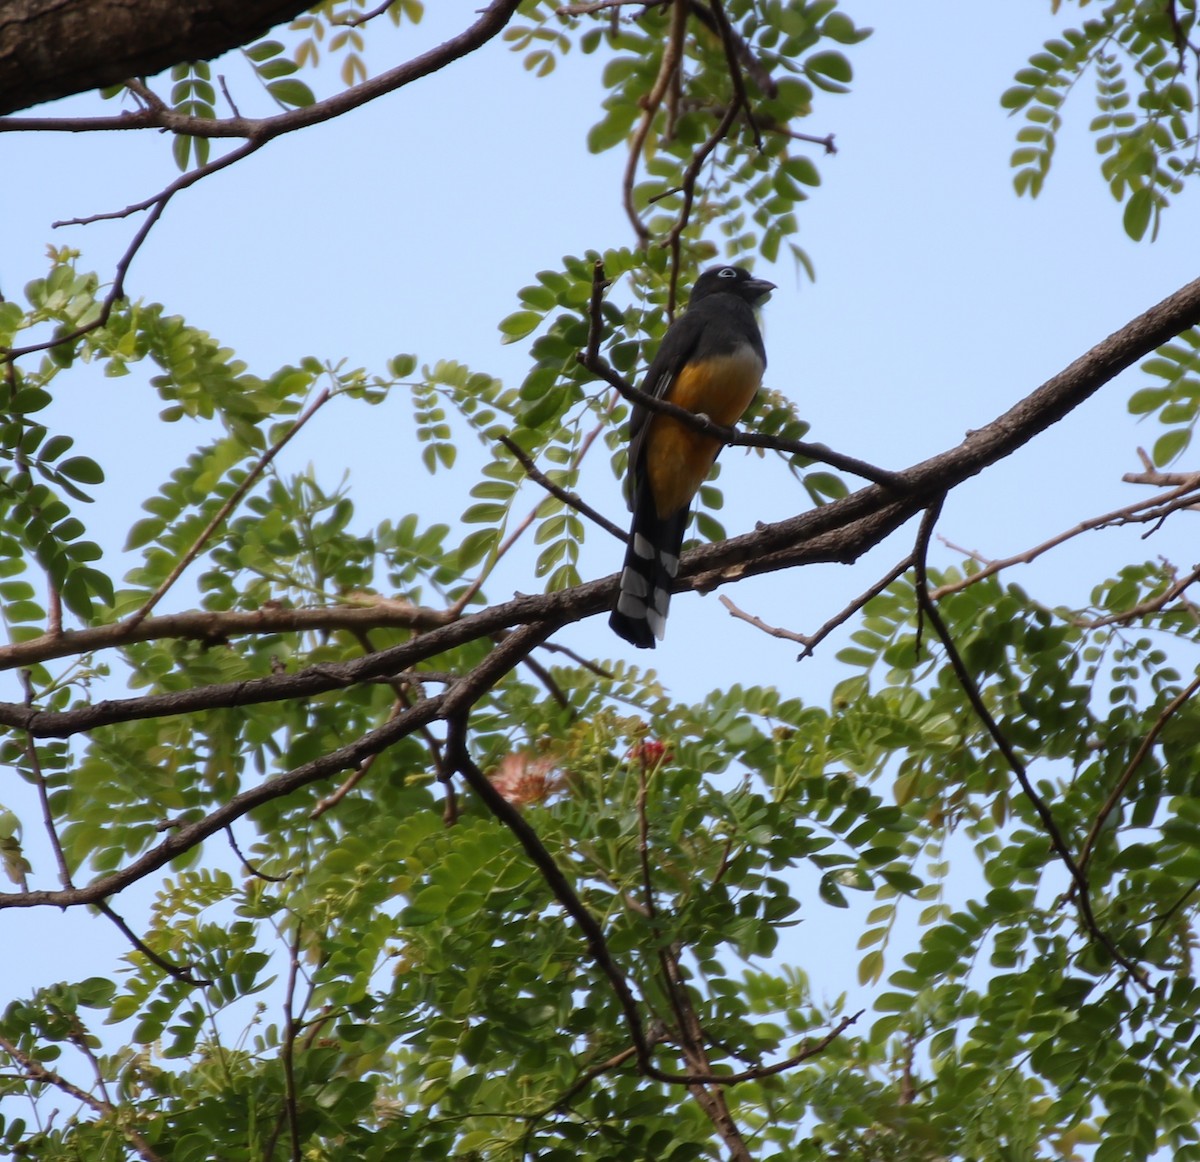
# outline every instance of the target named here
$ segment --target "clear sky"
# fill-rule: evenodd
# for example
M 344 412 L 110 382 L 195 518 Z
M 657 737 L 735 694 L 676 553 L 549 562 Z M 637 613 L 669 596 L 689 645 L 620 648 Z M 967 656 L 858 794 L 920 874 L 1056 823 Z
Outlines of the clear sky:
M 788 264 L 764 271 L 780 285 L 764 312 L 769 384 L 793 398 L 813 424 L 811 438 L 887 467 L 900 468 L 958 443 L 1118 327 L 1197 275 L 1200 203 L 1192 192 L 1170 209 L 1156 244 L 1129 242 L 1086 131 L 1095 103 L 1086 81 L 1066 108 L 1067 127 L 1044 195 L 1034 202 L 1014 196 L 1009 160 L 1017 127 L 998 100 L 1030 53 L 1077 11 L 1069 4 L 1053 19 L 1047 3 L 927 1 L 903 5 L 858 0 L 843 7 L 876 35 L 848 52 L 857 76 L 850 96 L 820 98 L 807 129 L 836 135 L 837 156 L 813 154 L 825 182 L 800 212 L 801 240 L 818 269 L 815 285 Z M 571 53 L 549 79 L 533 78 L 499 40 L 476 55 L 348 117 L 286 138 L 176 198 L 134 262 L 126 288 L 210 331 L 261 375 L 308 353 L 380 371 L 394 352 L 455 359 L 515 382 L 525 373 L 522 345 L 503 347 L 495 324 L 517 306 L 516 291 L 563 256 L 633 242 L 620 207 L 620 152 L 589 156 L 583 138 L 598 115 L 600 58 Z M 1157 433 L 1126 416 L 1125 400 L 1141 378 L 1133 371 L 1022 452 L 955 492 L 938 527 L 949 540 L 997 557 L 1020 551 L 1085 518 L 1137 499 L 1140 490 L 1119 480 Z M 0 135 L 0 289 L 9 296 L 43 271 L 46 242 L 82 248 L 82 265 L 108 277 L 137 220 L 52 231 L 51 221 L 118 208 L 156 192 L 176 175 L 167 140 L 155 134 Z M 474 479 L 469 472 L 429 478 L 408 435 L 412 410 L 401 392 L 379 410 L 341 401 L 307 429 L 285 456 L 284 469 L 311 463 L 330 486 L 348 471 L 362 527 L 416 510 L 430 522 L 460 513 Z M 822 704 L 845 669 L 832 657 L 844 638 L 799 665 L 794 647 L 732 620 L 712 595 L 676 597 L 664 647 L 635 660 L 654 666 L 676 696 L 690 700 L 731 682 L 764 683 Z M 163 431 L 145 366 L 120 381 L 73 376 L 75 397 L 55 404 L 98 460 L 115 440 L 131 450 L 90 514 L 92 535 L 116 552 L 140 504 L 206 434 L 185 423 Z M 752 580 L 725 592 L 770 623 L 810 633 L 909 549 L 914 530 L 906 529 L 854 568 L 829 566 Z M 807 497 L 779 463 L 730 449 L 723 458 L 724 524 L 732 534 L 808 507 Z M 1016 576 L 1049 604 L 1076 602 L 1130 552 L 1136 532 L 1095 538 Z M 40 952 L 0 968 L 0 1000 L 42 978 L 67 924 L 83 922 L 98 953 L 121 949 L 119 938 L 95 920 L 0 913 L 4 944 Z M 474 6 L 437 6 L 427 23 L 368 48 L 368 63 L 376 72 L 458 30 Z M 830 958 L 824 987 L 850 983 L 858 927 L 813 900 L 797 962 L 816 938 L 844 943 L 846 959 Z M 560 639 L 595 658 L 634 656 L 598 618 L 564 631 Z M 621 547 L 596 531 L 580 560 L 585 579 L 617 570 Z M 487 589 L 493 600 L 535 588 L 530 555 L 520 555 Z M 599 470 L 590 475 L 588 500 L 616 520 L 626 519 L 616 480 Z M 1192 565 L 1195 550 L 1170 527 L 1143 551 Z M 97 109 L 83 97 L 59 106 L 76 113 Z M 52 866 L 32 843 L 40 875 Z M 0 697 L 19 699 L 13 676 Z M 0 803 L 16 798 L 0 778 Z

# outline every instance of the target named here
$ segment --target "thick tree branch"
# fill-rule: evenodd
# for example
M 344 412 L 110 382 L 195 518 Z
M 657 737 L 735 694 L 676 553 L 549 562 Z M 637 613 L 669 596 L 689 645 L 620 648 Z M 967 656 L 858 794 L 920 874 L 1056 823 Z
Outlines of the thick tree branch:
M 208 59 L 256 38 L 270 27 L 307 9 L 311 5 L 287 0 L 145 0 L 88 0 L 67 5 L 60 0 L 12 0 L 0 9 L 0 113 L 8 113 L 38 102 L 156 72 L 185 60 Z M 7 118 L 0 120 L 0 131 L 85 131 L 101 129 L 164 129 L 193 136 L 247 138 L 261 143 L 285 133 L 336 117 L 419 79 L 472 52 L 500 32 L 516 10 L 519 0 L 493 0 L 471 27 L 432 50 L 330 98 L 268 118 L 198 119 L 152 104 L 141 110 L 102 118 Z M 119 10 L 124 18 L 116 22 L 118 38 L 128 38 L 133 46 L 153 35 L 155 43 L 168 42 L 150 61 L 129 60 L 129 53 L 116 52 L 116 63 L 109 67 L 107 38 L 98 37 L 90 22 L 104 20 L 106 10 Z M 69 26 L 58 38 L 92 43 L 64 46 L 97 57 L 91 70 L 72 75 L 73 67 L 58 62 L 50 46 L 55 37 L 54 9 L 66 14 L 58 19 Z M 225 35 L 205 41 L 189 41 L 201 19 L 220 18 Z M 52 75 L 55 69 L 63 70 L 56 93 L 39 81 L 31 94 L 31 76 Z M 151 10 L 161 6 L 163 15 L 156 19 Z
M 138 4 L 123 0 L 9 0 L 0 7 L 0 113 L 8 113 L 73 94 L 118 83 L 129 77 L 152 75 L 183 61 L 206 60 L 258 38 L 269 29 L 304 12 L 311 0 L 139 0 Z
M 0 647 L 0 671 L 47 661 L 140 642 L 174 639 L 196 640 L 212 646 L 226 643 L 229 639 L 249 635 L 267 635 L 297 632 L 365 631 L 373 629 L 398 628 L 426 631 L 448 623 L 451 618 L 448 612 L 374 594 L 363 594 L 356 598 L 351 594 L 347 599 L 358 603 L 333 606 L 290 608 L 267 606 L 252 611 L 192 611 L 147 618 L 136 623 L 127 620 L 107 625 L 47 634 L 30 640 Z

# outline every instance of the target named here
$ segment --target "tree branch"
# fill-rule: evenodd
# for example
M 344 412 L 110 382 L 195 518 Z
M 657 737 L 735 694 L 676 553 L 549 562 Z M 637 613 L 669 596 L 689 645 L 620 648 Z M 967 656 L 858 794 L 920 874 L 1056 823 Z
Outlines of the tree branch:
M 1150 752 L 1166 724 L 1178 710 L 1200 691 L 1200 677 L 1197 677 L 1167 705 L 1157 717 L 1151 728 L 1141 740 L 1134 754 L 1117 780 L 1105 802 L 1098 813 L 1080 849 L 1078 863 L 1081 873 L 1086 870 L 1099 835 L 1105 823 L 1122 799 L 1139 766 Z
M 134 627 L 141 623 L 200 553 L 212 535 L 225 521 L 279 453 L 322 406 L 332 398 L 332 390 L 326 389 L 319 393 L 310 405 L 275 443 L 263 454 L 224 503 L 155 591 L 147 600 L 128 620 Z
M 609 520 L 575 494 L 555 484 L 538 469 L 535 462 L 514 441 L 501 434 L 500 441 L 521 464 L 528 476 L 553 496 L 582 514 L 606 531 L 622 542 L 627 541 L 627 534 L 618 526 Z
M 639 404 L 649 411 L 668 416 L 699 432 L 730 446 L 754 447 L 798 456 L 825 463 L 901 493 L 905 489 L 900 475 L 830 449 L 823 445 L 741 430 L 716 424 L 706 414 L 694 412 L 634 387 L 591 350 L 590 344 L 589 349 L 577 355 L 581 364 L 613 387 L 629 402 Z
M 212 647 L 238 636 L 289 633 L 344 631 L 357 632 L 382 628 L 401 628 L 423 631 L 447 624 L 451 618 L 447 612 L 373 594 L 347 595 L 346 601 L 359 604 L 293 608 L 266 606 L 250 611 L 190 611 L 147 618 L 135 624 L 127 621 L 51 634 L 0 647 L 0 671 L 141 642 L 174 639 L 198 640 Z
M 276 137 L 337 117 L 424 77 L 473 52 L 501 32 L 516 11 L 520 0 L 492 0 L 472 26 L 436 47 L 351 88 L 313 104 L 265 118 L 197 118 L 152 104 L 138 111 L 103 117 L 79 118 L 26 118 L 0 117 L 0 131 L 77 132 L 103 130 L 160 129 L 195 137 L 248 139 L 261 144 Z M 146 75 L 180 62 L 178 21 L 168 19 L 165 30 L 177 53 L 157 69 L 127 67 L 98 85 L 116 83 L 131 75 Z M 275 7 L 288 12 L 281 19 L 288 19 L 310 6 L 307 2 L 295 4 L 290 0 L 275 0 Z M 64 6 L 54 0 L 20 0 L 24 4 L 47 8 Z M 0 17 L 0 46 L 4 43 L 5 18 L 16 4 L 8 4 Z M 204 0 L 240 9 L 247 0 Z M 9 112 L 21 107 L 5 101 L 0 87 L 0 111 Z M 258 34 L 252 33 L 244 39 L 225 45 L 225 49 L 240 46 Z M 218 53 L 187 55 L 181 59 L 205 59 Z M 70 89 L 74 93 L 96 86 L 89 82 Z M 144 21 L 144 11 L 134 8 L 132 13 Z M 108 0 L 89 0 L 94 5 Z M 180 6 L 171 4 L 173 14 Z
M 0 1036 L 0 1048 L 16 1062 L 29 1080 L 38 1084 L 50 1085 L 85 1105 L 99 1115 L 108 1115 L 114 1112 L 114 1107 L 106 1101 L 101 1100 L 67 1080 L 21 1049 L 7 1038 Z M 115 1123 L 143 1162 L 160 1162 L 160 1157 L 150 1146 L 141 1133 L 131 1126 L 122 1124 L 118 1119 Z
M 304 12 L 311 0 L 160 0 L 131 4 L 123 0 L 75 0 L 67 5 L 57 0 L 7 0 L 0 8 L 0 113 L 7 113 L 76 93 L 120 83 L 129 77 L 148 76 L 186 60 L 206 60 L 259 37 L 271 28 Z
M 179 827 L 160 843 L 122 869 L 99 878 L 86 886 L 60 890 L 0 893 L 0 909 L 51 906 L 61 908 L 94 903 L 111 897 L 195 847 L 208 837 L 259 806 L 359 764 L 369 755 L 385 749 L 437 718 L 447 695 L 443 694 L 425 699 L 394 719 L 345 746 L 246 790 L 198 821 Z
M 941 508 L 940 500 L 928 510 L 922 524 L 914 554 L 915 584 L 919 607 L 923 616 L 929 620 L 943 647 L 961 687 L 977 716 L 1017 779 L 1023 792 L 1038 816 L 1052 848 L 1070 875 L 1078 901 L 1080 916 L 1087 931 L 1143 990 L 1151 988 L 1146 972 L 1140 965 L 1122 953 L 1113 940 L 1097 923 L 1092 908 L 1089 883 L 1080 865 L 1075 859 L 1049 807 L 1033 787 L 1024 763 L 986 706 L 982 693 L 961 656 L 929 590 L 926 566 L 928 543 Z
M 1157 520 L 1180 507 L 1187 507 L 1197 502 L 1196 492 L 1200 487 L 1200 475 L 1192 474 L 1170 491 L 1081 522 L 1059 534 L 1024 552 L 999 560 L 984 561 L 979 557 L 946 542 L 949 547 L 978 559 L 985 567 L 959 581 L 945 584 L 931 591 L 931 596 L 935 601 L 966 588 L 1015 564 L 1030 563 L 1046 552 L 1083 533 L 1112 525 Z M 1180 498 L 1187 498 L 1184 504 L 1179 504 Z
M 896 474 L 896 488 L 871 485 L 838 500 L 719 543 L 704 545 L 684 555 L 672 591 L 714 588 L 729 581 L 807 563 L 853 560 L 928 505 L 929 496 L 943 494 L 1025 444 L 1078 406 L 1121 371 L 1200 319 L 1200 278 L 1123 327 L 992 422 L 968 435 L 962 444 Z M 559 625 L 605 611 L 614 599 L 619 577 L 615 574 L 563 591 L 515 598 L 442 626 L 398 646 L 352 662 L 316 665 L 296 673 L 83 706 L 56 714 L 17 704 L 0 703 L 0 724 L 27 731 L 38 737 L 65 737 L 99 725 L 225 707 L 312 696 L 408 670 L 442 652 L 519 625 Z

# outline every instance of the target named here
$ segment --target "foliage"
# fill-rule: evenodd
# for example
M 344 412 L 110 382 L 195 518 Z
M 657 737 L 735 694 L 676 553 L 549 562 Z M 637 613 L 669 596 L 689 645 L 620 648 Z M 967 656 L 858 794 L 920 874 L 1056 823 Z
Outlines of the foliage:
M 1020 144 L 1012 156 L 1016 192 L 1037 196 L 1049 171 L 1066 99 L 1087 73 L 1094 73 L 1097 113 L 1089 126 L 1102 159 L 1101 170 L 1115 199 L 1124 205 L 1123 226 L 1134 240 L 1156 236 L 1160 214 L 1196 171 L 1197 138 L 1194 115 L 1200 95 L 1198 77 L 1197 10 L 1193 0 L 1147 3 L 1136 0 L 1117 0 L 1102 7 L 1099 15 L 1047 42 L 1016 75 L 1017 83 L 1002 96 L 1004 108 L 1022 112 L 1025 123 L 1016 135 Z
M 570 11 L 530 0 L 505 34 L 529 71 L 544 76 L 573 49 L 605 55 L 603 108 L 587 148 L 630 150 L 625 197 L 637 245 L 573 256 L 528 278 L 499 331 L 528 350 L 528 373 L 517 386 L 457 362 L 398 353 L 378 374 L 306 357 L 263 376 L 160 304 L 113 299 L 68 250 L 0 312 L 0 347 L 17 348 L 0 387 L 0 600 L 12 643 L 0 655 L 22 684 L 0 711 L 3 762 L 32 788 L 45 816 L 0 809 L 0 852 L 13 887 L 0 906 L 95 906 L 124 931 L 131 948 L 110 978 L 70 964 L 0 1016 L 2 1151 L 38 1159 L 636 1159 L 771 1156 L 805 1159 L 1081 1158 L 1200 1158 L 1200 1036 L 1194 960 L 1200 833 L 1195 609 L 1169 564 L 1137 561 L 1095 582 L 1086 608 L 1049 607 L 977 561 L 928 577 L 920 560 L 857 607 L 845 677 L 820 707 L 754 685 L 717 689 L 692 706 L 675 701 L 642 666 L 532 651 L 563 621 L 596 611 L 577 564 L 590 523 L 569 497 L 597 440 L 621 475 L 628 404 L 579 352 L 634 381 L 701 262 L 795 254 L 798 215 L 819 174 L 792 123 L 852 81 L 849 53 L 866 35 L 830 0 Z M 1186 72 L 1195 5 L 1116 2 L 1034 56 L 1003 103 L 1024 113 L 1016 188 L 1036 195 L 1048 170 L 1066 93 L 1086 70 L 1097 75 L 1101 163 L 1133 236 L 1143 237 L 1191 170 Z M 453 528 L 417 510 L 365 529 L 346 486 L 275 466 L 275 452 L 331 399 L 363 409 L 406 392 L 429 475 L 475 473 L 469 505 Z M 79 363 L 150 384 L 164 424 L 194 421 L 206 435 L 127 532 L 136 565 L 115 577 L 88 536 L 89 490 L 121 466 L 122 448 L 82 457 L 56 400 Z M 366 5 L 328 2 L 243 54 L 270 99 L 295 110 L 318 100 L 297 74 L 338 53 L 346 87 L 365 79 Z M 1200 404 L 1200 338 L 1193 328 L 1151 355 L 1129 410 L 1158 420 L 1157 467 L 1185 453 Z M 870 1013 L 815 995 L 803 967 L 778 963 L 779 938 L 825 908 L 856 930 Z M 817 507 L 845 497 L 846 485 L 797 445 L 807 427 L 788 400 L 764 391 L 746 423 L 770 437 Z M 532 542 L 525 587 L 548 594 L 542 636 L 485 591 L 499 560 Z M 209 64 L 174 69 L 171 109 L 202 121 L 217 117 Z M 1127 521 L 1174 520 L 1194 499 L 1195 479 L 1123 514 Z M 44 821 L 60 866 L 60 885 L 28 863 L 22 837 Z M 144 924 L 127 924 L 113 909 L 135 882 L 155 890 Z M 158 615 L 193 559 L 199 610 Z M 719 487 L 702 489 L 698 538 L 722 541 Z M 208 165 L 208 138 L 174 133 L 178 165 Z M 408 0 L 386 10 L 401 28 L 423 14 Z

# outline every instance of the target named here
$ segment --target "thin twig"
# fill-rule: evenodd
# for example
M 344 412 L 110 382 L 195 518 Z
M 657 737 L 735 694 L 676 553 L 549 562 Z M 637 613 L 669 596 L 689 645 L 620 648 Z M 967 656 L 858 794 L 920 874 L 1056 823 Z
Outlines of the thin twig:
M 1162 710 L 1122 772 L 1096 817 L 1081 847 L 1077 862 L 1081 872 L 1086 870 L 1099 835 L 1108 819 L 1123 797 L 1138 768 L 1153 747 L 1166 724 L 1200 689 L 1200 675 Z
M 27 1078 L 35 1083 L 49 1085 L 79 1101 L 100 1115 L 112 1115 L 116 1108 L 70 1082 L 22 1050 L 6 1037 L 0 1035 L 0 1048 L 10 1056 L 21 1068 Z M 114 1123 L 128 1140 L 135 1151 L 144 1162 L 161 1162 L 160 1156 L 153 1150 L 140 1132 L 120 1119 L 114 1119 Z
M 227 85 L 226 79 L 223 74 L 218 74 L 218 80 L 221 90 L 235 117 L 241 118 L 240 111 L 235 102 Z
M 262 871 L 255 865 L 250 862 L 240 849 L 231 826 L 226 826 L 225 831 L 231 848 L 248 873 L 253 877 L 270 883 L 284 883 L 290 878 L 291 873 L 287 872 L 279 876 L 271 875 Z
M 688 0 L 672 0 L 670 24 L 660 63 L 658 75 L 650 91 L 641 100 L 642 116 L 631 140 L 622 186 L 624 207 L 641 246 L 647 245 L 650 237 L 648 229 L 634 206 L 634 189 L 639 159 L 658 111 L 666 94 L 674 72 L 681 63 L 688 10 Z
M 186 569 L 203 550 L 209 539 L 224 522 L 254 485 L 278 454 L 313 416 L 332 396 L 332 390 L 327 388 L 320 392 L 310 405 L 289 428 L 263 455 L 216 513 L 157 589 L 138 610 L 126 620 L 133 627 L 143 620 L 175 583 Z
M 589 326 L 584 367 L 599 360 L 599 350 L 603 335 L 603 317 L 602 313 L 604 294 L 612 282 L 606 275 L 603 260 L 597 259 L 593 265 L 592 283 L 588 313 Z
M 512 440 L 508 436 L 500 435 L 499 440 L 522 466 L 528 476 L 553 496 L 582 514 L 615 537 L 623 542 L 628 540 L 627 534 L 618 526 L 609 520 L 575 494 L 549 480 L 537 467 L 535 462 Z
M 936 601 L 979 582 L 1013 565 L 1031 563 L 1046 552 L 1083 533 L 1111 526 L 1159 518 L 1161 509 L 1167 505 L 1167 511 L 1174 511 L 1172 507 L 1181 497 L 1189 497 L 1189 504 L 1196 499 L 1190 495 L 1200 487 L 1200 474 L 1190 474 L 1182 482 L 1167 492 L 1080 522 L 1074 526 L 1023 552 L 1000 560 L 984 561 L 978 554 L 943 541 L 950 547 L 983 563 L 985 567 L 959 581 L 945 584 L 931 591 L 931 598 Z M 1144 515 L 1148 509 L 1152 516 Z
M 681 258 L 682 235 L 689 221 L 695 194 L 695 188 L 700 172 L 715 148 L 725 137 L 736 119 L 739 106 L 734 102 L 725 110 L 712 133 L 693 155 L 684 173 L 681 187 L 683 200 L 679 215 L 662 245 L 670 248 L 672 256 L 671 275 L 668 292 L 667 311 L 668 318 L 672 319 L 676 310 L 678 293 L 678 280 L 682 265 Z
M 807 650 L 809 639 L 803 634 L 770 625 L 757 616 L 748 613 L 740 608 L 726 595 L 720 595 L 719 601 L 730 613 L 734 618 L 744 621 L 772 637 L 789 640 L 805 645 Z
M 726 21 L 727 35 L 733 46 L 736 59 L 753 79 L 763 94 L 772 99 L 778 96 L 778 87 L 771 75 L 761 62 L 754 54 L 749 46 Z M 713 32 L 721 36 L 724 41 L 726 35 L 719 32 L 713 10 L 699 0 L 691 0 L 691 13 Z
M 756 147 L 761 151 L 763 146 L 761 134 L 757 124 L 744 86 L 739 59 L 737 42 L 721 0 L 708 0 L 726 57 L 730 79 L 733 87 L 735 98 L 734 104 L 743 110 L 755 141 Z
M 309 814 L 310 820 L 316 820 L 341 802 L 349 793 L 368 773 L 379 756 L 379 751 L 367 756 L 336 789 L 317 803 Z M 387 721 L 392 723 L 406 708 L 406 704 L 398 697 L 392 705 Z
M 588 15 L 599 11 L 624 7 L 637 6 L 646 9 L 662 6 L 673 0 L 589 0 L 589 2 L 567 4 L 561 6 L 555 10 L 555 15 L 566 16 Z
M 835 135 L 831 133 L 821 136 L 812 135 L 799 132 L 777 124 L 768 124 L 763 127 L 766 132 L 779 134 L 792 139 L 822 146 L 827 156 L 836 155 L 838 151 L 835 142 Z
M 476 578 L 464 591 L 449 610 L 449 617 L 458 618 L 480 590 L 499 562 L 514 546 L 532 525 L 537 518 L 545 501 L 537 502 L 498 548 L 487 564 Z M 569 468 L 572 472 L 577 470 L 596 438 L 608 426 L 602 420 L 585 436 L 572 456 Z M 514 453 L 524 466 L 531 463 L 507 436 L 501 435 L 500 440 L 509 451 Z M 573 498 L 585 515 L 591 515 L 604 527 L 608 522 L 578 498 Z M 553 492 L 556 488 L 547 479 L 545 486 Z M 562 499 L 574 495 L 562 490 Z M 616 534 L 624 541 L 626 536 L 618 530 Z
M 290 1137 L 292 1162 L 303 1162 L 299 1126 L 298 1102 L 294 1064 L 294 1054 L 297 1029 L 294 1009 L 296 985 L 299 973 L 299 961 L 302 925 L 297 917 L 293 938 L 291 942 L 287 982 L 284 1001 L 284 1025 L 281 1049 L 281 1059 L 285 1083 L 285 1109 Z
M 150 948 L 106 902 L 102 900 L 96 902 L 95 906 L 98 911 L 111 921 L 133 946 L 157 967 L 173 979 L 192 986 L 207 986 L 212 984 L 212 980 L 196 977 L 193 972 L 194 965 L 176 965 Z
M 540 648 L 549 652 L 560 653 L 569 658 L 577 665 L 605 680 L 613 680 L 615 674 L 591 660 L 565 646 L 558 643 L 546 642 Z
M 73 880 L 53 815 L 48 788 L 33 735 L 25 731 L 25 754 L 38 791 L 38 797 L 43 819 L 43 824 L 55 855 L 60 883 L 66 890 L 74 887 Z M 36 700 L 31 671 L 21 669 L 20 678 L 25 692 L 25 705 L 32 708 Z
M 874 584 L 851 602 L 839 613 L 829 620 L 805 640 L 805 648 L 797 657 L 798 661 L 812 655 L 817 645 L 822 641 L 836 628 L 842 624 L 911 568 L 913 564 L 913 556 L 911 554 L 898 563 Z
M 47 350 L 72 341 L 106 325 L 117 302 L 124 297 L 124 283 L 130 264 L 161 214 L 171 196 L 170 192 L 162 194 L 153 204 L 147 217 L 116 265 L 114 281 L 102 304 L 98 317 L 66 334 L 45 342 L 19 347 L 0 349 L 0 363 L 11 363 L 22 356 Z
M 349 12 L 331 17 L 329 22 L 333 25 L 347 27 L 357 27 L 365 24 L 383 14 L 394 4 L 397 0 L 385 0 L 375 8 L 363 13 Z

